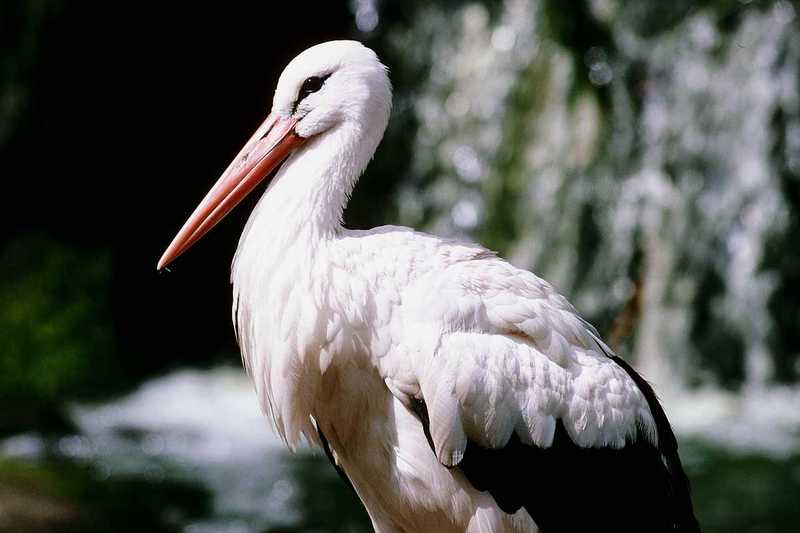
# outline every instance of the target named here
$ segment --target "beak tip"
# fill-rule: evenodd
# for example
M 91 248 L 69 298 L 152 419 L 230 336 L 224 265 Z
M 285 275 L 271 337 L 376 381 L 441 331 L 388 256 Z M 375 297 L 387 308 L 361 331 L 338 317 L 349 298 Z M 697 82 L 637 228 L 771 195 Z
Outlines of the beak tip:
M 161 271 L 168 265 L 170 261 L 166 258 L 166 252 L 159 260 L 157 264 L 157 271 Z

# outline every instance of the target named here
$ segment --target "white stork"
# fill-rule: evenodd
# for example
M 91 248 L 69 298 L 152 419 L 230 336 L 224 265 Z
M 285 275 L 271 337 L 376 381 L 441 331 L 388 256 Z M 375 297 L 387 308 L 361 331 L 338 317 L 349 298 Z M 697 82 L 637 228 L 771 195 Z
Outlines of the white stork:
M 331 461 L 360 497 L 377 532 L 611 531 L 618 532 L 699 531 L 674 435 L 650 385 L 605 345 L 596 332 L 548 282 L 515 267 L 480 245 L 440 238 L 403 227 L 385 226 L 362 232 L 342 227 L 342 214 L 353 188 L 377 148 L 389 120 L 392 94 L 387 71 L 373 51 L 354 41 L 334 41 L 315 46 L 298 55 L 281 74 L 270 113 L 180 231 L 157 265 L 161 270 L 190 247 L 274 170 L 278 169 L 243 231 L 233 264 L 234 322 L 245 366 L 252 376 L 261 406 L 291 450 L 304 438 L 323 447 Z

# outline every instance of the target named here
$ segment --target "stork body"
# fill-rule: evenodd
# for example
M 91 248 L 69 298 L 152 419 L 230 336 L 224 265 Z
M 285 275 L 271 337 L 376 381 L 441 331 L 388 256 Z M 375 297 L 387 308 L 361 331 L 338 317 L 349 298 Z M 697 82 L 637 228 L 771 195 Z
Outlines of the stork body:
M 651 388 L 608 348 L 568 302 L 545 281 L 510 264 L 478 245 L 447 240 L 396 226 L 358 232 L 341 227 L 342 214 L 352 189 L 374 152 L 388 122 L 391 94 L 387 73 L 372 51 L 350 40 L 314 46 L 296 58 L 281 75 L 270 116 L 232 164 L 162 258 L 161 267 L 192 245 L 271 169 L 282 163 L 242 234 L 233 266 L 234 320 L 245 365 L 252 376 L 261 405 L 291 449 L 303 438 L 324 447 L 334 464 L 352 484 L 379 532 L 626 531 L 698 531 L 674 437 Z

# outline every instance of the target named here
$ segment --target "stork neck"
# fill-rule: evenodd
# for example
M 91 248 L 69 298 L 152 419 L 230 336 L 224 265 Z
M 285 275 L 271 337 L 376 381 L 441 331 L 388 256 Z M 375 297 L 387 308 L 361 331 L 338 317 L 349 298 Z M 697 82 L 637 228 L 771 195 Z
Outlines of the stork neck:
M 315 376 L 300 371 L 314 369 L 302 362 L 303 347 L 287 341 L 301 324 L 315 329 L 325 317 L 316 305 L 308 306 L 310 294 L 313 302 L 328 301 L 324 291 L 330 291 L 328 270 L 335 246 L 327 246 L 341 233 L 343 211 L 353 187 L 373 154 L 386 126 L 386 116 L 366 123 L 346 122 L 311 139 L 285 162 L 251 216 L 240 241 L 232 267 L 231 279 L 234 292 L 234 318 L 246 367 L 254 374 L 258 394 L 274 417 L 280 432 L 294 443 L 313 408 L 308 402 L 315 397 Z M 304 309 L 301 321 L 295 322 L 299 315 L 284 309 Z M 282 385 L 273 384 L 271 376 L 281 376 Z
M 342 230 L 343 212 L 354 186 L 373 154 L 378 143 L 370 138 L 380 139 L 382 132 L 372 136 L 363 130 L 351 127 L 345 123 L 309 141 L 286 161 L 266 191 L 253 214 L 246 230 L 251 235 L 243 236 L 242 245 L 249 239 L 266 240 L 285 247 L 295 243 L 310 245 L 317 241 L 333 238 Z

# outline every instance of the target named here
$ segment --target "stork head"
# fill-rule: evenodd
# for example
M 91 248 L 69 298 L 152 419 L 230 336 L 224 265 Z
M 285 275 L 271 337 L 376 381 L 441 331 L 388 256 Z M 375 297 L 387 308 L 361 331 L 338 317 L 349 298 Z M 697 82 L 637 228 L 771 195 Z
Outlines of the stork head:
M 342 40 L 323 43 L 307 49 L 291 61 L 280 76 L 273 100 L 272 113 L 284 117 L 293 117 L 297 122 L 295 130 L 298 135 L 308 139 L 344 123 L 360 129 L 382 118 L 384 128 L 391 105 L 391 88 L 385 68 L 372 50 L 355 41 Z
M 358 42 L 342 40 L 323 43 L 307 49 L 291 61 L 280 76 L 273 100 L 272 111 L 244 146 L 187 221 L 159 260 L 158 269 L 162 269 L 187 250 L 227 214 L 262 181 L 295 152 L 311 149 L 312 139 L 323 143 L 325 137 L 336 131 L 349 131 L 355 133 L 351 138 L 367 142 L 361 149 L 365 153 L 359 174 L 376 147 L 388 121 L 391 104 L 391 87 L 386 70 L 373 51 Z

